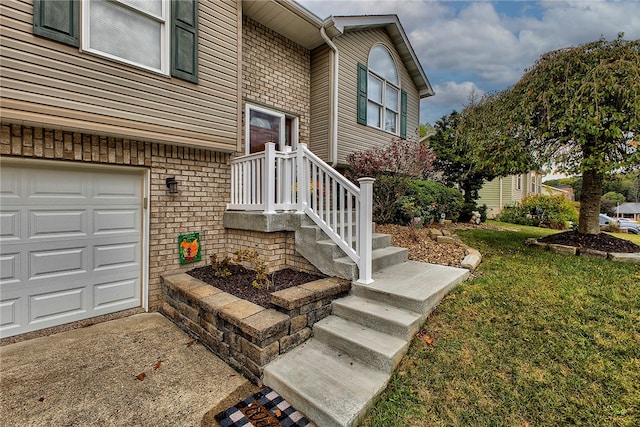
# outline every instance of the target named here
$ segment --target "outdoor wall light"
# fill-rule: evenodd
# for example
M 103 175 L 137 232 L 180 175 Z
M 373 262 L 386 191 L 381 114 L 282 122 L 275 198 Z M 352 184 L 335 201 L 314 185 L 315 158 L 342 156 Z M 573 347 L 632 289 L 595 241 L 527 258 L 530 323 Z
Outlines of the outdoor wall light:
M 166 185 L 168 189 L 168 193 L 173 194 L 177 194 L 178 192 L 178 183 L 175 178 L 176 177 L 169 177 L 165 179 Z

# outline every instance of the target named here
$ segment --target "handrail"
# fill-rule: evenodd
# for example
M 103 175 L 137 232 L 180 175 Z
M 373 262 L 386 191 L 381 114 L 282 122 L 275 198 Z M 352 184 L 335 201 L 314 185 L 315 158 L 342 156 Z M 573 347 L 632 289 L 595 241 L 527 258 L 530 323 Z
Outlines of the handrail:
M 266 143 L 264 152 L 234 158 L 231 163 L 231 172 L 232 194 L 228 209 L 251 210 L 260 210 L 267 213 L 273 213 L 279 210 L 295 210 L 300 213 L 304 213 L 318 225 L 344 252 L 351 259 L 358 265 L 360 283 L 369 283 L 373 282 L 371 269 L 372 253 L 372 208 L 373 178 L 363 178 L 359 180 L 360 188 L 354 184 L 309 150 L 305 144 L 299 144 L 298 150 L 289 152 L 276 152 L 274 143 Z

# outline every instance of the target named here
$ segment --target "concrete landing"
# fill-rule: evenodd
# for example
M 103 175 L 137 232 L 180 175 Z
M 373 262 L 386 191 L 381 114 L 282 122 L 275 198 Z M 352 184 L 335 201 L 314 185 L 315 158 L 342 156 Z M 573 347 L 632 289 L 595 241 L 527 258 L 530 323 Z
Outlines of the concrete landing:
M 266 366 L 264 373 L 264 383 L 272 388 L 319 426 L 354 426 L 366 412 L 378 394 L 383 390 L 390 378 L 391 373 L 406 352 L 410 341 L 430 312 L 450 290 L 469 276 L 469 270 L 409 261 L 404 263 L 387 267 L 373 275 L 374 283 L 370 285 L 353 284 L 350 296 L 333 301 L 332 315 L 314 325 L 314 337 L 303 345 Z

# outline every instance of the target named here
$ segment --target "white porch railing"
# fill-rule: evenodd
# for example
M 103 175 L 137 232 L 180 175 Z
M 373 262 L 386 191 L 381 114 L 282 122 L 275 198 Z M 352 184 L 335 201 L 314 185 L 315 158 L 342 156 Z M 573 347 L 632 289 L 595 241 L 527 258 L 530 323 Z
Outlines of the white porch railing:
M 367 284 L 372 282 L 372 208 L 373 178 L 360 178 L 360 189 L 310 151 L 305 144 L 299 144 L 297 151 L 281 152 L 275 151 L 275 143 L 267 143 L 264 152 L 238 157 L 232 160 L 231 169 L 231 201 L 228 205 L 228 210 L 262 211 L 266 213 L 274 213 L 278 211 L 295 211 L 306 214 L 357 264 L 359 271 L 359 282 Z

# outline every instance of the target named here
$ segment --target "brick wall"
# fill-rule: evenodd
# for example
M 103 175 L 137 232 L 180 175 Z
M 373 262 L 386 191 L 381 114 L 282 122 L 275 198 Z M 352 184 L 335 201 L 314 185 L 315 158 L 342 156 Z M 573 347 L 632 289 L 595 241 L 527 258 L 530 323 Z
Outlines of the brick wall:
M 246 17 L 243 17 L 243 101 L 254 102 L 299 116 L 299 143 L 309 143 L 310 89 L 310 51 L 295 43 L 272 30 Z
M 161 304 L 160 276 L 167 273 L 185 270 L 208 263 L 210 254 L 223 252 L 226 247 L 225 231 L 222 224 L 222 216 L 229 198 L 230 180 L 230 168 L 227 154 L 200 149 L 180 147 L 72 132 L 14 125 L 2 124 L 0 139 L 0 155 L 5 156 L 113 165 L 139 166 L 150 170 L 151 176 L 149 194 L 150 198 L 149 249 L 149 305 L 151 310 L 157 310 Z M 202 259 L 201 263 L 179 266 L 177 235 L 195 231 L 200 232 L 202 244 Z M 179 195 L 169 195 L 166 190 L 165 178 L 174 175 L 179 183 Z
M 233 252 L 238 249 L 245 249 L 257 251 L 261 260 L 267 264 L 267 272 L 269 273 L 286 268 L 313 273 L 319 272 L 312 264 L 296 252 L 295 247 L 295 232 L 275 232 L 269 233 L 254 231 L 231 229 L 227 229 L 227 256 L 231 257 Z

